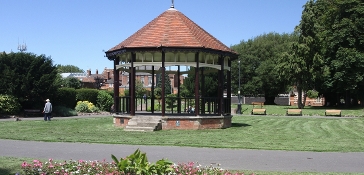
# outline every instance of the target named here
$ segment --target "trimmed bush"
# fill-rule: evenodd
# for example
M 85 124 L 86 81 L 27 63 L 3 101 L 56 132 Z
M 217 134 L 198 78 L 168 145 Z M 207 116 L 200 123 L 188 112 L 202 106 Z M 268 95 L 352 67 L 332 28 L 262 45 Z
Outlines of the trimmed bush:
M 53 105 L 56 106 L 63 106 L 69 108 L 74 109 L 76 105 L 76 90 L 73 88 L 59 88 L 57 91 L 55 98 L 53 101 Z
M 54 106 L 53 109 L 54 116 L 66 117 L 71 116 L 77 116 L 77 112 L 74 109 L 63 106 Z
M 13 96 L 9 95 L 0 95 L 0 114 L 18 114 L 21 108 L 21 106 L 17 98 Z
M 77 89 L 76 92 L 76 101 L 88 101 L 92 103 L 93 104 L 97 104 L 97 102 L 98 90 L 96 89 L 90 89 L 85 88 L 81 89 Z
M 99 92 L 98 90 L 97 103 L 97 107 L 102 111 L 110 111 L 111 107 L 113 103 L 113 98 L 108 92 L 104 90 L 100 90 Z

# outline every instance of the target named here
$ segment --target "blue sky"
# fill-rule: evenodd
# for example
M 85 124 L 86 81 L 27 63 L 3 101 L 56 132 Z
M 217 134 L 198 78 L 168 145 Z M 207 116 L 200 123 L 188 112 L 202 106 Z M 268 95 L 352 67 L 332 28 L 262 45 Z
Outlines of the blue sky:
M 166 10 L 170 8 L 172 1 L 168 0 L 37 0 L 33 1 L 25 0 L 0 0 L 0 17 L 1 21 L 0 34 L 0 51 L 11 52 L 17 52 L 18 44 L 26 43 L 28 51 L 38 55 L 43 54 L 52 58 L 54 64 L 74 65 L 86 71 L 90 68 L 93 74 L 97 68 L 101 72 L 105 67 L 112 68 L 114 64 L 106 58 L 104 52 L 118 44 L 134 33 Z M 308 0 L 174 0 L 174 7 L 188 17 L 227 46 L 231 46 L 263 34 L 271 32 L 284 33 L 291 33 L 299 23 L 304 5 Z

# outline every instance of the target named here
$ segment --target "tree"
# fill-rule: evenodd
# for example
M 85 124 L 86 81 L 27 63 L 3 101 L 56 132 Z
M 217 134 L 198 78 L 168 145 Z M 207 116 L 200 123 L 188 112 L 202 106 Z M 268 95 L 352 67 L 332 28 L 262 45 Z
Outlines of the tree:
M 145 95 L 147 91 L 145 87 L 144 89 L 143 83 L 139 80 L 136 80 L 135 90 L 136 94 L 136 97 L 143 97 L 144 93 Z
M 169 75 L 167 74 L 166 73 L 164 78 L 165 84 L 165 96 L 167 96 L 167 95 L 172 93 L 171 86 L 171 82 L 169 78 Z M 158 79 L 156 86 L 158 88 L 162 89 L 162 76 L 163 75 L 159 74 Z
M 364 87 L 363 85 L 364 75 L 364 6 L 362 0 L 337 0 L 331 1 L 325 0 L 321 0 L 314 3 L 320 11 L 317 22 L 324 30 L 319 30 L 318 33 L 323 48 L 321 53 L 324 58 L 325 64 L 329 66 L 329 74 L 324 78 L 323 90 L 327 99 L 332 104 L 336 104 L 340 98 L 336 95 L 344 96 L 347 107 L 351 105 L 351 99 L 354 99 L 353 102 L 357 102 L 357 97 L 361 98 L 361 100 L 364 100 L 363 93 Z
M 201 89 L 204 89 L 203 95 L 206 97 L 217 97 L 218 93 L 218 76 L 217 69 L 209 68 L 204 68 L 204 82 L 205 86 L 203 88 L 202 85 L 202 80 L 201 82 L 202 77 L 200 75 L 199 78 L 200 78 L 199 83 L 200 90 L 199 94 L 201 94 Z M 195 68 L 191 66 L 190 72 L 184 81 L 183 88 L 181 88 L 184 95 L 189 95 L 187 96 L 192 97 L 195 93 Z
M 318 29 L 318 25 L 315 25 L 313 21 L 316 15 L 317 11 L 313 5 L 313 0 L 306 3 L 304 11 L 303 11 L 300 24 L 296 27 L 294 35 L 298 36 L 298 40 L 290 45 L 290 50 L 286 52 L 280 57 L 279 62 L 276 67 L 276 71 L 279 72 L 280 77 L 293 85 L 297 86 L 298 96 L 298 101 L 297 99 L 298 108 L 302 109 L 304 106 L 308 90 L 315 88 L 315 81 L 319 81 L 320 77 L 321 77 L 327 72 L 327 68 L 323 63 L 322 57 L 318 53 L 319 49 L 319 43 L 317 39 L 318 36 L 315 34 Z
M 19 99 L 19 101 L 23 108 L 41 108 L 43 105 L 45 99 L 53 97 L 55 92 L 57 88 L 55 84 L 55 80 L 57 75 L 57 71 L 55 66 L 53 66 L 51 58 L 44 55 L 37 55 L 30 53 L 22 52 L 18 52 L 19 53 L 0 54 L 0 74 L 4 76 L 0 76 L 0 92 L 13 96 Z
M 325 96 L 325 101 L 331 104 L 338 104 L 341 96 L 345 97 L 345 101 L 350 102 L 352 98 L 356 103 L 355 96 L 364 99 L 363 89 L 364 91 L 364 49 L 363 45 L 364 41 L 364 7 L 361 0 L 311 0 L 306 3 L 303 11 L 300 24 L 295 28 L 299 35 L 299 40 L 297 44 L 292 47 L 292 52 L 285 55 L 282 64 L 290 60 L 291 67 L 290 72 L 294 72 L 294 78 L 300 88 L 298 92 L 308 90 L 313 87 Z M 281 69 L 285 71 L 290 69 Z M 288 70 L 285 75 L 289 74 Z M 351 105 L 349 103 L 344 104 Z
M 58 73 L 82 73 L 85 71 L 76 66 L 72 65 L 63 65 L 59 64 L 56 66 L 57 68 Z
M 81 81 L 78 79 L 74 77 L 66 77 L 68 78 L 64 78 L 63 81 L 63 87 L 73 88 L 77 89 L 81 88 Z
M 239 59 L 232 63 L 232 69 L 235 73 L 232 74 L 232 88 L 235 89 L 235 93 L 237 94 L 239 81 L 239 64 L 240 66 L 240 75 L 241 89 L 242 94 L 255 96 L 264 95 L 266 104 L 274 104 L 275 97 L 286 90 L 287 84 L 284 80 L 279 78 L 279 72 L 275 71 L 275 66 L 283 53 L 288 51 L 291 43 L 296 41 L 298 39 L 292 34 L 288 34 L 268 33 L 256 37 L 247 41 L 242 41 L 240 44 L 232 46 L 232 49 L 239 53 Z M 238 62 L 240 59 L 240 65 Z

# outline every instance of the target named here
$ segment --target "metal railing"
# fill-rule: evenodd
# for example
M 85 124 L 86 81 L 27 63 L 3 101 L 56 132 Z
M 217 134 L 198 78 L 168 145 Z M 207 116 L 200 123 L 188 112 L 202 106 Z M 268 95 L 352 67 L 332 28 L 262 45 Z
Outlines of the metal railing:
M 194 115 L 196 111 L 195 101 L 195 97 L 165 97 L 165 112 L 169 115 Z M 135 106 L 134 108 L 137 113 L 149 114 L 156 113 L 160 113 L 162 110 L 162 99 L 150 98 L 145 99 L 142 97 L 139 98 L 135 98 L 134 101 Z M 199 97 L 199 104 L 198 115 L 219 115 L 219 97 Z M 130 107 L 131 101 L 131 96 L 126 96 L 122 97 L 119 97 L 120 103 L 120 110 L 116 113 L 131 113 L 131 109 Z M 223 115 L 231 113 L 231 99 L 224 96 L 222 104 L 222 113 Z M 152 100 L 154 103 L 154 110 L 152 107 Z

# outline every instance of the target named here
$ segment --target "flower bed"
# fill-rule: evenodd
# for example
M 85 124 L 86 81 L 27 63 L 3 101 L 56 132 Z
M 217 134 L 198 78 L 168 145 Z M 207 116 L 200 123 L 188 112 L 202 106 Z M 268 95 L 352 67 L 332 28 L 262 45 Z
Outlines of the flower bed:
M 175 175 L 185 174 L 206 175 L 245 175 L 242 173 L 232 173 L 219 167 L 219 164 L 217 167 L 211 166 L 202 166 L 194 162 L 175 164 L 166 159 L 159 160 L 155 163 L 151 163 L 147 161 L 146 153 L 141 153 L 138 149 L 128 157 L 118 160 L 112 155 L 114 161 L 110 163 L 105 161 L 87 161 L 81 160 L 77 161 L 73 160 L 61 162 L 56 162 L 51 159 L 47 162 L 42 162 L 38 160 L 35 160 L 31 163 L 23 162 L 22 164 L 23 174 L 40 175 L 49 175 L 53 174 L 58 175 L 70 175 L 74 174 L 93 175 L 135 175 L 139 174 L 146 175 L 166 174 Z

